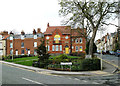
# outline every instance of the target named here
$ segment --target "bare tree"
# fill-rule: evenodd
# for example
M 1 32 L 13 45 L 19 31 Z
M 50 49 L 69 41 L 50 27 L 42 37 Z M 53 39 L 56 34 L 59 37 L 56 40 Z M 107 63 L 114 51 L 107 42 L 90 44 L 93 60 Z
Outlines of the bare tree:
M 60 3 L 61 9 L 59 11 L 60 15 L 68 18 L 66 22 L 66 24 L 69 24 L 73 26 L 73 27 L 83 25 L 83 18 L 87 23 L 88 24 L 84 24 L 85 26 L 83 27 L 89 27 L 87 31 L 89 31 L 86 33 L 91 33 L 92 31 L 92 36 L 90 40 L 89 50 L 89 54 L 91 58 L 93 54 L 93 45 L 96 35 L 97 31 L 101 29 L 101 26 L 102 28 L 105 23 L 106 25 L 106 21 L 107 21 L 111 18 L 117 18 L 118 10 L 118 2 L 112 2 L 114 1 L 110 2 L 90 2 L 90 0 L 86 1 L 86 0 L 83 2 L 80 0 L 59 0 L 59 5 Z

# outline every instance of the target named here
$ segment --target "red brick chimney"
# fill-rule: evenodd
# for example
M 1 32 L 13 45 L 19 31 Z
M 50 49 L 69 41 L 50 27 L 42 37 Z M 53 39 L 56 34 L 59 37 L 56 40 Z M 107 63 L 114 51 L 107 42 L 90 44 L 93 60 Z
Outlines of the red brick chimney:
M 25 35 L 25 33 L 22 29 L 21 34 L 21 35 Z
M 40 28 L 38 28 L 37 31 L 37 33 L 42 33 Z
M 33 34 L 35 35 L 36 34 L 36 30 L 34 28 L 33 30 Z
M 11 30 L 10 34 L 14 34 Z
M 48 22 L 47 27 L 49 27 L 49 23 Z

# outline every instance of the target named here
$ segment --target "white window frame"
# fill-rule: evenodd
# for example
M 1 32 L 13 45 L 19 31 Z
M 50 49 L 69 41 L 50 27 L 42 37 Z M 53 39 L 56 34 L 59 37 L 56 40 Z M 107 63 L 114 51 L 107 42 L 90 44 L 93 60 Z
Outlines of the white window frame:
M 13 40 L 13 36 L 10 36 L 10 40 Z
M 75 48 L 75 52 L 76 51 L 78 51 L 78 46 L 76 46 Z M 77 50 L 76 50 L 76 49 L 77 49 Z
M 21 42 L 21 48 L 24 48 L 24 46 L 22 46 L 22 43 L 25 44 L 23 43 L 25 42 Z
M 21 40 L 24 40 L 24 35 L 21 35 Z
M 80 45 L 79 50 L 82 49 L 81 51 L 83 51 L 83 47 L 81 46 Z
M 10 50 L 10 55 L 14 54 L 13 53 L 13 49 Z
M 3 50 L 0 50 L 0 56 L 4 55 L 3 54 Z
M 13 43 L 10 43 L 10 48 L 13 48 Z
M 2 40 L 2 35 L 0 35 L 0 40 Z
M 79 43 L 82 43 L 82 38 L 80 38 L 81 42 Z
M 52 51 L 55 51 L 55 47 L 56 46 L 52 45 Z
M 78 39 L 79 38 L 75 39 L 75 42 L 78 43 Z
M 48 51 L 50 51 L 50 46 L 48 44 Z
M 56 45 L 56 51 L 58 51 L 58 45 Z
M 3 46 L 3 43 L 1 41 L 0 43 L 0 47 L 2 50 Z
M 37 47 L 37 42 L 34 42 L 34 47 Z
M 62 51 L 62 45 L 60 45 L 60 51 Z

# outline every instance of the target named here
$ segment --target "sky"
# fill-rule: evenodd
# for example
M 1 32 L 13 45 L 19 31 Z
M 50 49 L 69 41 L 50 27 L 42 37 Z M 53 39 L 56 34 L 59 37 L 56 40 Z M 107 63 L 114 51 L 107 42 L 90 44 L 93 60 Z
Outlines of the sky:
M 47 23 L 49 23 L 51 27 L 52 26 L 60 26 L 62 23 L 63 17 L 60 17 L 58 12 L 60 8 L 60 6 L 58 4 L 58 0 L 0 0 L 0 32 L 5 30 L 9 31 L 7 32 L 13 31 L 17 33 L 20 33 L 23 29 L 25 33 L 32 33 L 33 29 L 41 28 L 42 33 L 43 32 L 45 31 L 47 27 Z M 107 30 L 104 33 L 104 34 L 108 32 L 109 33 L 114 32 L 115 30 L 113 26 L 109 26 Z M 98 32 L 96 39 L 98 39 L 100 36 Z M 117 23 L 117 21 L 113 22 L 115 23 Z M 112 23 L 113 21 L 113 20 L 111 21 Z

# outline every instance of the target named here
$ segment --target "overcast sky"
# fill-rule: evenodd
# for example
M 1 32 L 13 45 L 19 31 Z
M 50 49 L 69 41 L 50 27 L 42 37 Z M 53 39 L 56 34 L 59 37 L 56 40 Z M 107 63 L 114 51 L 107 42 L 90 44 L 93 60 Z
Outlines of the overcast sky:
M 19 33 L 23 30 L 26 32 L 24 33 L 32 33 L 34 27 L 35 29 L 40 28 L 41 28 L 42 33 L 43 32 L 45 31 L 47 27 L 47 23 L 49 22 L 51 26 L 54 26 L 61 25 L 61 22 L 63 18 L 59 17 L 59 16 L 58 12 L 60 8 L 58 4 L 58 0 L 0 0 L 0 31 L 6 30 L 10 32 L 12 30 L 13 30 Z M 109 28 L 110 29 L 105 32 L 105 33 L 110 32 L 108 33 L 113 32 L 115 31 L 114 27 L 110 26 Z M 99 38 L 99 36 L 97 33 L 98 37 L 96 38 Z M 118 23 L 116 22 L 118 21 L 114 22 L 114 23 Z

